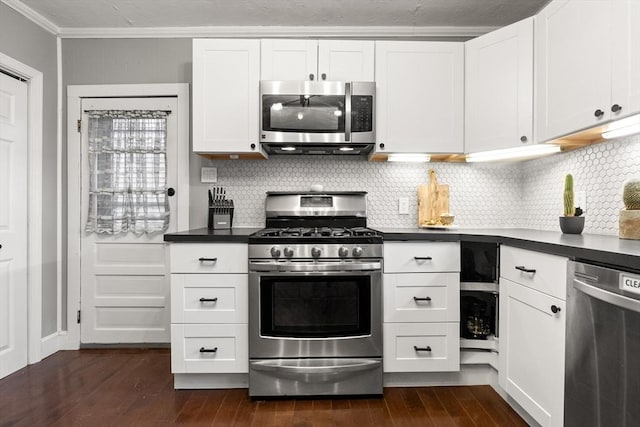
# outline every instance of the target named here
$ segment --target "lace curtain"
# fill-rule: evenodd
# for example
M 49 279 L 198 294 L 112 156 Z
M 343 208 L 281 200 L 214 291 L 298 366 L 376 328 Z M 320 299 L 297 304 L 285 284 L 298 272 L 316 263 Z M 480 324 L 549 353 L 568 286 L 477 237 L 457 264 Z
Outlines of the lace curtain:
M 88 152 L 90 176 L 88 218 L 85 231 L 112 234 L 125 233 L 130 231 L 138 235 L 145 233 L 162 232 L 168 228 L 170 216 L 168 198 L 166 194 L 166 129 L 168 112 L 139 110 L 131 111 L 118 111 L 97 110 L 88 112 Z

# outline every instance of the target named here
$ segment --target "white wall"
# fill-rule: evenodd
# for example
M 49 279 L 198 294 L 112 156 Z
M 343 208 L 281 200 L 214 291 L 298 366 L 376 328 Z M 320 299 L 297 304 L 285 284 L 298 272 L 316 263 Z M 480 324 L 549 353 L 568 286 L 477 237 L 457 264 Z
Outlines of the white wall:
M 57 202 L 57 58 L 56 37 L 25 18 L 3 3 L 0 3 L 0 52 L 13 58 L 43 73 L 44 94 L 43 107 L 43 167 L 42 172 L 28 178 L 42 180 L 43 195 L 42 200 L 43 211 L 42 228 L 43 232 L 42 253 L 42 336 L 45 337 L 57 331 Z

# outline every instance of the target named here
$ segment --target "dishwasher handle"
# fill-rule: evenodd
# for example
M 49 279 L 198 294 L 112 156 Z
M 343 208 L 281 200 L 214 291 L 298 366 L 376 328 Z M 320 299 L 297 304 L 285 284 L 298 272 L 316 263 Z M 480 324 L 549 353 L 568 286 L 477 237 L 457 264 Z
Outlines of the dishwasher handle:
M 579 280 L 574 277 L 573 284 L 574 288 L 592 297 L 613 305 L 640 313 L 640 300 L 638 300 L 615 293 L 590 285 Z

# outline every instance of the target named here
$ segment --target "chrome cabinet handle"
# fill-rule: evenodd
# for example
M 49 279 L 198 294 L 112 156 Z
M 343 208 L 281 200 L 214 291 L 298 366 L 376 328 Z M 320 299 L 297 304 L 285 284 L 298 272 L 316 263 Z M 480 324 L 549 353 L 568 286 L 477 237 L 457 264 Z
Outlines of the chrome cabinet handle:
M 414 350 L 417 352 L 423 351 L 427 352 L 431 352 L 432 350 L 430 346 L 423 347 L 419 347 L 414 345 Z
M 431 300 L 431 298 L 427 296 L 428 297 L 421 298 L 423 297 L 418 297 L 414 296 L 413 298 L 415 302 L 423 301 L 430 302 Z
M 432 260 L 432 257 L 421 257 L 416 256 L 413 258 L 417 261 L 430 260 Z
M 515 266 L 515 269 L 526 273 L 536 273 L 536 269 L 529 269 L 523 266 Z
M 204 347 L 201 347 L 199 351 L 201 353 L 217 353 L 218 347 L 214 347 L 213 349 L 208 349 Z
M 217 262 L 217 257 L 213 258 L 200 257 L 198 260 L 200 261 L 198 262 Z
M 217 302 L 218 298 L 217 297 L 213 298 L 203 298 L 205 297 L 201 298 L 200 297 L 199 301 L 204 303 L 205 302 L 213 302 L 213 303 Z

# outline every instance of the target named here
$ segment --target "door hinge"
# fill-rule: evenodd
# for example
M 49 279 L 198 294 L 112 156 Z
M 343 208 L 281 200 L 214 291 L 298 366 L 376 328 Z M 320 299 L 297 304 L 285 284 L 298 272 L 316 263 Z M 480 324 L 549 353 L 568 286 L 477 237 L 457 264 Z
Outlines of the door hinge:
M 77 323 L 80 324 L 81 320 L 81 312 L 79 309 L 77 312 Z
M 78 119 L 77 122 L 77 132 L 81 132 L 81 121 L 82 123 L 81 119 Z

